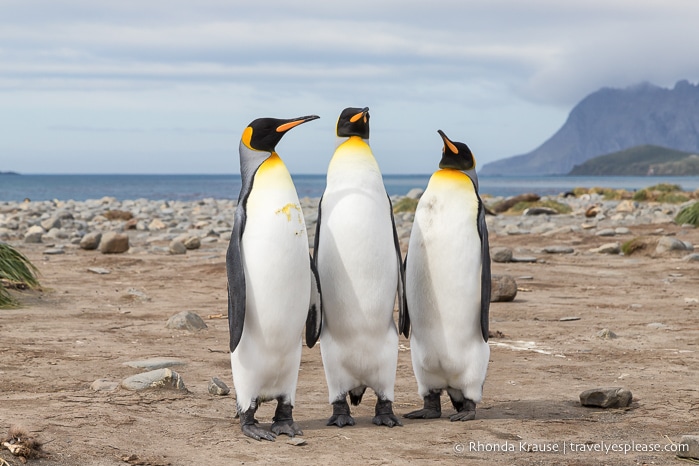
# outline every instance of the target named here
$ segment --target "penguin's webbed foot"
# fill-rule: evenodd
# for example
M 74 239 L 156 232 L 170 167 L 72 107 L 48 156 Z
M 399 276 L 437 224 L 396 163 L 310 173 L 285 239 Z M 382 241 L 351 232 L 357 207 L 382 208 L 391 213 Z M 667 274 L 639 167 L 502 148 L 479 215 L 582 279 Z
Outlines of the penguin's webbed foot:
M 242 432 L 247 436 L 259 441 L 263 439 L 270 441 L 275 441 L 276 437 L 275 434 L 260 427 L 256 424 L 242 424 L 241 427 Z
M 390 427 L 398 426 L 402 426 L 402 424 L 398 418 L 395 415 L 392 408 L 392 403 L 390 400 L 386 400 L 378 399 L 375 409 L 375 417 L 371 420 L 374 424 L 379 426 L 384 425 Z
M 273 423 L 271 427 L 272 432 L 277 435 L 285 434 L 293 438 L 296 435 L 304 435 L 300 427 L 293 419 L 293 407 L 289 402 L 285 402 L 281 396 L 278 400 L 277 407 L 273 419 Z
M 433 391 L 424 397 L 424 405 L 423 409 L 413 411 L 403 415 L 403 417 L 410 419 L 435 419 L 441 417 L 441 404 L 440 400 L 441 390 L 439 391 Z
M 469 399 L 465 399 L 461 402 L 457 402 L 452 398 L 452 404 L 458 412 L 450 416 L 450 419 L 452 422 L 457 421 L 467 421 L 475 419 L 476 413 L 476 406 L 475 402 Z
M 326 424 L 328 426 L 335 425 L 340 428 L 346 426 L 352 426 L 356 423 L 350 414 L 350 409 L 345 396 L 340 400 L 336 401 L 332 403 L 333 407 L 333 415 L 331 416 Z

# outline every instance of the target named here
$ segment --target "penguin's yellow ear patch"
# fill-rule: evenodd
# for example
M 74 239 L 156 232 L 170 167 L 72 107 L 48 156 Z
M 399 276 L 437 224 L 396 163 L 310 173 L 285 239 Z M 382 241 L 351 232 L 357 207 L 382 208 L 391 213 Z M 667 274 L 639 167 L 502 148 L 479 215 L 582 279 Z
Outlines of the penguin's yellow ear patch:
M 355 123 L 357 121 L 365 115 L 364 112 L 360 112 L 351 117 L 350 120 L 351 123 Z M 365 121 L 366 123 L 366 119 L 365 117 Z
M 452 153 L 457 154 L 459 153 L 458 148 L 450 141 L 446 139 L 444 139 L 445 144 L 449 149 Z
M 253 131 L 252 127 L 248 126 L 249 127 L 246 127 L 242 134 L 241 139 L 245 146 L 249 148 L 253 148 L 251 146 L 251 140 L 253 132 Z

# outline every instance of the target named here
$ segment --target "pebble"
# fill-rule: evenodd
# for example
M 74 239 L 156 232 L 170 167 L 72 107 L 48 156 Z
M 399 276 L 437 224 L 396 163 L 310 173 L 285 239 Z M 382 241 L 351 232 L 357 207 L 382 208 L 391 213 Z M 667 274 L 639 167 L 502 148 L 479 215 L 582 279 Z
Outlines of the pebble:
M 658 241 L 655 252 L 658 254 L 662 254 L 666 253 L 670 251 L 681 251 L 688 250 L 684 242 L 676 238 L 668 236 L 662 236 Z
M 576 321 L 581 320 L 581 317 L 573 316 L 569 316 L 567 317 L 563 317 L 558 320 L 564 322 L 571 321 Z
M 187 251 L 187 249 L 183 242 L 176 240 L 174 240 L 170 242 L 169 247 L 169 253 L 172 254 L 176 255 L 185 254 Z
M 513 253 L 512 249 L 505 247 L 495 247 L 490 250 L 491 260 L 494 262 L 502 263 L 506 263 L 512 261 Z
M 615 230 L 611 228 L 607 228 L 607 229 L 598 230 L 595 234 L 597 236 L 614 236 L 616 235 L 616 231 Z
M 550 246 L 544 248 L 543 251 L 550 254 L 570 254 L 574 252 L 574 248 L 567 246 Z
M 50 255 L 54 255 L 65 254 L 65 250 L 61 247 L 57 248 L 50 248 L 43 251 L 43 254 Z
M 104 254 L 116 254 L 126 252 L 129 248 L 129 239 L 128 235 L 114 231 L 109 231 L 111 232 L 104 233 L 100 242 L 99 247 L 100 252 Z
M 509 302 L 514 300 L 517 294 L 517 285 L 515 279 L 509 275 L 505 275 L 491 274 L 491 293 L 490 302 Z
M 154 388 L 167 389 L 173 389 L 185 391 L 186 388 L 181 376 L 176 372 L 168 368 L 163 368 L 135 375 L 122 380 L 120 386 L 125 389 L 135 391 Z
M 529 263 L 533 263 L 537 262 L 537 258 L 535 257 L 526 256 L 522 256 L 520 257 L 512 257 L 511 262 Z
M 230 394 L 230 388 L 222 381 L 218 377 L 213 377 L 210 381 L 208 385 L 208 392 L 213 395 L 220 396 L 224 396 Z
M 26 232 L 24 236 L 24 243 L 32 243 L 34 244 L 42 242 L 42 238 L 46 231 L 40 226 L 36 225 L 35 226 L 29 227 Z
M 628 406 L 631 402 L 633 397 L 631 392 L 629 390 L 619 387 L 613 387 L 611 388 L 594 388 L 583 392 L 579 395 L 581 406 L 608 408 L 622 408 Z
M 617 338 L 617 334 L 607 328 L 604 328 L 597 333 L 597 336 L 602 339 L 607 340 L 611 339 L 615 339 Z
M 88 268 L 87 271 L 92 273 L 99 274 L 108 274 L 112 273 L 108 269 L 99 267 L 90 267 L 92 268 Z
M 87 234 L 82 237 L 79 244 L 81 249 L 88 250 L 93 250 L 97 249 L 100 243 L 102 237 L 102 233 L 98 231 L 92 232 Z
M 602 245 L 597 248 L 592 249 L 589 251 L 602 254 L 618 254 L 622 251 L 620 245 L 617 241 L 613 243 L 607 243 Z
M 118 382 L 110 381 L 107 379 L 97 379 L 91 384 L 90 388 L 94 391 L 114 391 L 119 387 L 120 383 Z
M 195 331 L 206 329 L 207 326 L 203 319 L 197 314 L 191 311 L 183 311 L 170 317 L 165 327 L 172 329 Z
M 699 435 L 683 435 L 681 439 L 679 444 L 681 447 L 677 453 L 677 457 L 684 458 L 699 459 Z
M 668 326 L 665 324 L 657 322 L 653 322 L 655 323 L 651 323 L 647 324 L 647 327 L 654 329 L 666 329 Z

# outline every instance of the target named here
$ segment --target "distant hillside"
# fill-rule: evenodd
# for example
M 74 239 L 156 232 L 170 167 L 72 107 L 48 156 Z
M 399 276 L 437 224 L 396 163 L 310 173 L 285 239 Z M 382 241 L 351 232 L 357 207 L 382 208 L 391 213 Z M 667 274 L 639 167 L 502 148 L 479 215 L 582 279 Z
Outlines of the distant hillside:
M 18 173 L 10 171 L 4 172 L 5 171 L 0 171 L 0 175 L 18 175 Z
M 642 145 L 621 151 L 592 158 L 580 165 L 576 165 L 568 174 L 574 176 L 651 176 L 655 175 L 674 176 L 699 176 L 699 155 L 652 145 Z
M 484 165 L 479 173 L 486 175 L 533 175 L 566 174 L 574 167 L 594 157 L 642 145 L 654 145 L 692 153 L 699 153 L 699 85 L 694 85 L 686 81 L 679 81 L 672 90 L 645 83 L 624 89 L 604 88 L 586 97 L 574 107 L 563 127 L 533 152 L 500 160 Z

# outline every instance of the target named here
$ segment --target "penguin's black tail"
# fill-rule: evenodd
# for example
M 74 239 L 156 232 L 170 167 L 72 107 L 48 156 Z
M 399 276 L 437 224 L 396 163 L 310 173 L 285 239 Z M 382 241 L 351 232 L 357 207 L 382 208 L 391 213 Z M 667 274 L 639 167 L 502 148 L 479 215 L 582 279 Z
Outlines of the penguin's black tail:
M 362 386 L 354 389 L 349 392 L 350 401 L 353 406 L 358 406 L 361 401 L 366 389 L 366 386 Z

